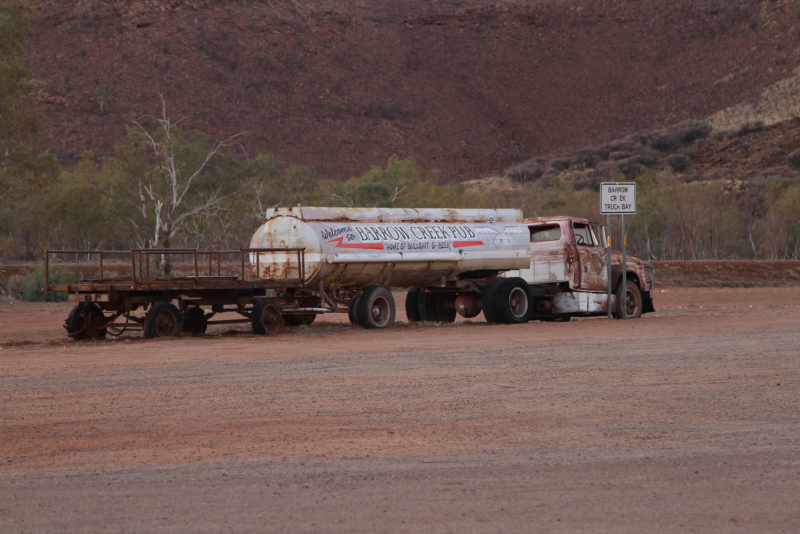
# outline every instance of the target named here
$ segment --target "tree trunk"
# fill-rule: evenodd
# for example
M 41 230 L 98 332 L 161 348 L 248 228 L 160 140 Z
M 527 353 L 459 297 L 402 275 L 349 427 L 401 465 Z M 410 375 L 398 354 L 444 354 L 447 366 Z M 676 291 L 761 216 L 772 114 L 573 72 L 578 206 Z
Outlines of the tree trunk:
M 171 255 L 167 254 L 162 254 L 160 264 L 162 276 L 166 277 L 171 276 L 172 270 L 172 260 Z M 170 239 L 169 232 L 165 232 L 165 234 L 161 246 L 158 248 L 169 249 L 170 247 Z

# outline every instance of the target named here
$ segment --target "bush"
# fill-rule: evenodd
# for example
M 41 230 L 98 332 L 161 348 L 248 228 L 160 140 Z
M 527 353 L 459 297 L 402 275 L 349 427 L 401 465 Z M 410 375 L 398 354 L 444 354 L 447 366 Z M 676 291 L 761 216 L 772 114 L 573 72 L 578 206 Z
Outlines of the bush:
M 744 124 L 736 133 L 736 137 L 742 137 L 748 135 L 752 133 L 756 133 L 762 131 L 764 127 L 763 121 L 755 121 L 757 122 L 748 123 Z
M 563 157 L 561 158 L 556 158 L 551 161 L 550 164 L 551 169 L 557 172 L 568 170 L 570 168 L 571 160 L 568 158 Z
M 44 263 L 39 263 L 34 266 L 33 270 L 27 271 L 23 274 L 21 283 L 15 291 L 17 294 L 13 295 L 21 300 L 31 302 L 59 302 L 67 301 L 67 294 L 62 292 L 47 292 L 43 291 L 44 285 Z M 74 282 L 74 275 L 70 270 L 51 266 L 49 274 L 49 280 L 50 284 L 68 284 Z
M 787 155 L 786 161 L 792 168 L 796 169 L 800 169 L 800 149 L 794 151 Z
M 543 176 L 545 168 L 535 160 L 529 160 L 506 171 L 504 175 L 521 183 L 531 182 L 537 180 Z
M 662 151 L 672 150 L 706 137 L 711 133 L 712 128 L 706 121 L 692 120 L 686 120 L 668 127 L 655 133 L 650 139 L 650 144 L 653 148 Z
M 684 171 L 691 163 L 691 158 L 685 155 L 679 154 L 674 154 L 665 158 L 665 160 L 669 166 L 674 170 L 672 171 L 680 172 Z

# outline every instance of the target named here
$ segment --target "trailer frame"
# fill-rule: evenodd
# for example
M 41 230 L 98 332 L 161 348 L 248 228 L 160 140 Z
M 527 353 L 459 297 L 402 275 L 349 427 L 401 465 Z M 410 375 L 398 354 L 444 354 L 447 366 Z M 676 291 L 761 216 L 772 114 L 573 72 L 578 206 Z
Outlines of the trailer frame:
M 95 250 L 49 250 L 45 251 L 44 291 L 67 292 L 69 301 L 77 303 L 64 325 L 68 335 L 75 339 L 98 338 L 107 335 L 118 336 L 128 330 L 145 330 L 145 337 L 159 337 L 148 333 L 148 316 L 158 302 L 160 309 L 167 309 L 181 327 L 170 335 L 178 335 L 182 332 L 203 333 L 208 325 L 234 324 L 251 322 L 258 333 L 275 333 L 283 327 L 283 315 L 309 311 L 293 302 L 293 295 L 309 289 L 305 275 L 305 248 L 244 248 L 236 250 L 206 251 L 195 249 L 139 249 L 123 251 Z M 80 265 L 99 269 L 99 276 L 87 278 L 71 284 L 51 284 L 51 267 L 57 257 L 71 254 L 89 261 Z M 284 253 L 294 257 L 298 276 L 291 278 L 259 278 L 261 253 Z M 189 256 L 188 274 L 162 276 L 156 267 L 151 269 L 153 257 Z M 108 276 L 108 257 L 130 256 L 130 263 L 115 263 L 114 267 L 130 269 L 126 276 Z M 320 284 L 323 299 L 319 307 L 313 307 L 315 313 L 341 312 L 334 300 L 327 299 Z M 270 307 L 271 323 L 262 328 L 255 324 L 254 311 L 261 315 L 264 306 Z M 236 319 L 210 320 L 216 315 L 228 311 L 242 316 Z M 222 260 L 226 257 L 238 256 L 236 263 Z M 132 314 L 140 308 L 148 312 L 143 316 Z M 199 306 L 212 307 L 209 313 Z M 177 264 L 177 267 L 186 269 L 186 264 Z M 176 310 L 183 317 L 175 317 Z

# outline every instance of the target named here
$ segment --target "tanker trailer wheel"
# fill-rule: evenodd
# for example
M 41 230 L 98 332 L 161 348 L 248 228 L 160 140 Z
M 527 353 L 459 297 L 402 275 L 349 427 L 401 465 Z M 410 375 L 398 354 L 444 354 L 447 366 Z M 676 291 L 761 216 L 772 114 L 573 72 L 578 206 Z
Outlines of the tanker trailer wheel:
M 275 335 L 280 331 L 284 324 L 281 312 L 279 308 L 273 301 L 266 299 L 257 299 L 254 303 L 251 315 L 251 322 L 253 330 L 256 334 L 265 335 Z
M 451 323 L 455 321 L 456 311 L 451 299 L 444 295 L 433 293 L 427 293 L 423 291 L 419 294 L 419 302 L 418 311 L 421 321 L 442 322 Z
M 144 339 L 150 339 L 160 337 L 170 337 L 180 335 L 183 330 L 183 316 L 176 306 L 168 302 L 156 302 L 150 308 L 145 316 L 144 327 Z
M 358 324 L 366 328 L 384 328 L 390 326 L 394 323 L 395 315 L 395 303 L 391 293 L 387 288 L 379 285 L 374 285 L 369 287 L 362 293 L 355 309 Z
M 283 315 L 284 323 L 287 326 L 294 326 L 309 325 L 313 323 L 317 315 L 312 313 L 304 314 L 287 314 L 289 313 Z
M 348 306 L 348 317 L 351 324 L 359 324 L 358 322 L 357 315 L 358 303 L 362 295 L 358 295 L 350 299 Z
M 482 300 L 482 309 L 485 318 L 488 323 L 495 323 L 499 322 L 499 317 L 497 313 L 495 303 L 497 291 L 500 285 L 504 283 L 507 279 L 505 278 L 497 277 L 490 280 L 483 289 Z
M 104 320 L 104 315 L 99 306 L 93 303 L 84 305 L 78 304 L 71 311 L 67 319 L 65 324 L 68 335 L 74 339 L 78 340 L 89 339 L 102 339 L 106 337 L 107 329 L 100 326 Z M 86 317 L 90 318 L 88 324 L 86 322 Z
M 422 293 L 422 288 L 418 286 L 414 286 L 409 289 L 406 297 L 405 306 L 406 315 L 409 322 L 416 322 L 422 320 L 419 311 L 420 296 Z
M 497 289 L 495 295 L 495 306 L 498 322 L 505 324 L 516 324 L 527 323 L 531 318 L 533 310 L 532 303 L 527 282 L 521 278 L 507 278 Z
M 638 318 L 641 316 L 643 300 L 639 289 L 636 283 L 631 280 L 626 280 L 627 291 L 624 300 L 622 297 L 622 290 L 621 283 L 616 292 L 617 309 L 613 316 L 618 319 L 622 319 L 622 304 L 626 305 L 627 318 Z
M 184 333 L 188 333 L 192 335 L 201 335 L 205 333 L 208 325 L 204 310 L 198 306 L 194 306 L 187 309 L 184 314 L 183 328 L 182 329 Z

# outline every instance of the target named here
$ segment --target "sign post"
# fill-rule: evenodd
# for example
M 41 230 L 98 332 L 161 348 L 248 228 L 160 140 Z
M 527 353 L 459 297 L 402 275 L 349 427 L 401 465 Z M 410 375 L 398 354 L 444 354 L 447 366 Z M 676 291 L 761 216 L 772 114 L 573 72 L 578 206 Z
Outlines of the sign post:
M 611 299 L 612 287 L 611 280 L 612 276 L 611 263 L 611 248 L 612 244 L 611 229 L 611 215 L 607 214 L 607 244 L 606 242 L 607 253 L 606 259 L 607 265 L 607 312 L 608 310 L 607 318 L 611 320 L 612 316 Z
M 627 287 L 626 264 L 626 252 L 627 238 L 625 228 L 625 214 L 636 214 L 636 184 L 632 182 L 605 182 L 600 184 L 600 212 L 607 215 L 608 223 L 607 263 L 608 303 L 608 316 L 611 317 L 611 294 L 612 290 L 611 259 L 611 240 L 610 223 L 612 214 L 621 214 L 622 252 L 622 269 L 621 288 L 618 305 L 623 319 L 627 319 Z

